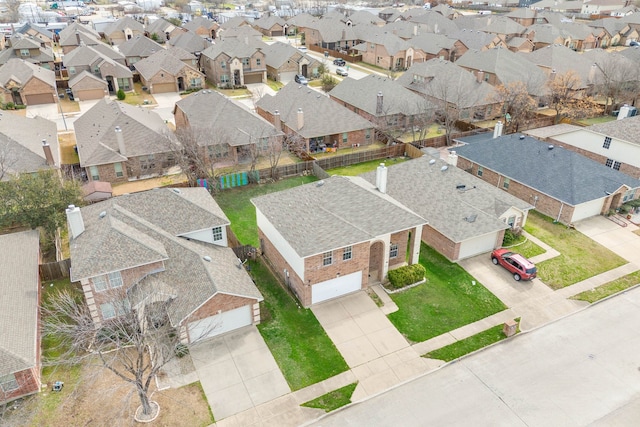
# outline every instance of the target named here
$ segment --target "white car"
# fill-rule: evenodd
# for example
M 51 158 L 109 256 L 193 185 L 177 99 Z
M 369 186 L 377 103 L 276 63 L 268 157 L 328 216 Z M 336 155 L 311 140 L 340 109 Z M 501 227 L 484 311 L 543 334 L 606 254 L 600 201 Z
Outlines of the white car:
M 348 74 L 347 70 L 341 67 L 337 67 L 336 70 L 336 74 L 341 75 L 339 76 L 347 77 L 348 75 Z

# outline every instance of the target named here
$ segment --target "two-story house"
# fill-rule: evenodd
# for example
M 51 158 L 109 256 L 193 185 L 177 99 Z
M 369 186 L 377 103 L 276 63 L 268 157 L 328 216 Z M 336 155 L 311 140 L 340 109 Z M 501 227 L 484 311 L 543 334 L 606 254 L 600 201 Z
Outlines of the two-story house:
M 265 44 L 260 41 L 233 39 L 220 41 L 204 50 L 200 58 L 200 65 L 208 80 L 219 86 L 224 87 L 242 86 L 251 83 L 261 83 L 266 81 L 267 70 L 266 65 L 266 57 L 263 51 Z

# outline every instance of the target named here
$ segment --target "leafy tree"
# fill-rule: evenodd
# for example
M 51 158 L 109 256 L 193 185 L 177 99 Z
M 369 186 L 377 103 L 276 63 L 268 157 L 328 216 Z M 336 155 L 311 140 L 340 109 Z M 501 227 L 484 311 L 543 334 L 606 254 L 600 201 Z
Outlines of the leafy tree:
M 150 37 L 152 40 L 159 43 L 160 42 L 160 38 L 158 34 L 154 32 L 154 33 L 151 34 Z
M 41 228 L 43 235 L 43 252 L 50 250 L 55 240 L 56 231 L 67 224 L 65 210 L 69 204 L 79 205 L 83 204 L 82 194 L 79 183 L 75 181 L 61 179 L 55 170 L 44 170 L 31 174 L 22 174 L 13 177 L 8 181 L 0 183 L 0 227 L 6 227 L 17 224 L 31 227 L 32 229 Z

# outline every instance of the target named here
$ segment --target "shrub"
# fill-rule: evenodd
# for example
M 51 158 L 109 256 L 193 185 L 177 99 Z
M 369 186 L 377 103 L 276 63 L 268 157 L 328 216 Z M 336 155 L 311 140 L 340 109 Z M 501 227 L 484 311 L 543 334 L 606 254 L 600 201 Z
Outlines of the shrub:
M 397 289 L 407 286 L 420 281 L 424 279 L 426 271 L 424 267 L 420 264 L 416 264 L 412 265 L 404 266 L 397 269 L 391 270 L 388 273 L 388 278 L 392 288 Z
M 189 349 L 186 345 L 182 343 L 178 343 L 175 348 L 175 353 L 178 358 L 181 358 L 189 354 Z
M 325 74 L 322 78 L 322 89 L 326 92 L 328 92 L 332 90 L 337 84 L 338 83 L 336 79 L 331 76 L 327 74 Z
M 123 100 L 126 98 L 126 95 L 124 91 L 125 90 L 119 89 L 116 94 L 117 95 L 117 99 L 122 101 Z
M 521 230 L 506 229 L 503 240 L 503 246 L 507 247 L 515 244 L 519 242 L 521 234 Z

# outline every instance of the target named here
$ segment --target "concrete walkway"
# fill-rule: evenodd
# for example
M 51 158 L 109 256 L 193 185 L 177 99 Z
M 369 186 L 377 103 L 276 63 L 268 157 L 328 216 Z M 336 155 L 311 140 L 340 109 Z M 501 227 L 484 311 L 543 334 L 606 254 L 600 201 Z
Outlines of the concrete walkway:
M 537 279 L 514 286 L 509 274 L 495 267 L 487 258 L 487 254 L 460 263 L 511 308 L 426 341 L 411 345 L 398 339 L 399 332 L 387 330 L 386 315 L 399 309 L 379 285 L 370 288 L 383 305 L 379 308 L 364 291 L 319 305 L 313 311 L 349 364 L 350 370 L 321 382 L 258 406 L 246 413 L 241 413 L 218 422 L 217 426 L 296 426 L 310 422 L 322 415 L 322 411 L 304 408 L 299 405 L 329 392 L 358 381 L 358 385 L 351 401 L 361 401 L 439 368 L 444 362 L 419 356 L 466 338 L 517 317 L 521 317 L 520 330 L 527 332 L 588 307 L 588 303 L 568 298 L 611 281 L 640 269 L 640 237 L 632 233 L 639 228 L 633 225 L 623 228 L 602 217 L 595 217 L 576 223 L 578 230 L 617 253 L 629 262 L 622 266 L 556 291 L 552 290 Z M 538 262 L 560 255 L 557 251 L 532 236 L 527 235 L 533 242 L 546 249 L 546 253 L 532 259 Z M 385 344 L 382 352 L 374 343 L 375 331 L 381 331 L 392 336 L 391 342 Z M 507 286 L 500 280 L 483 281 L 479 276 L 494 278 L 502 273 L 509 281 Z

